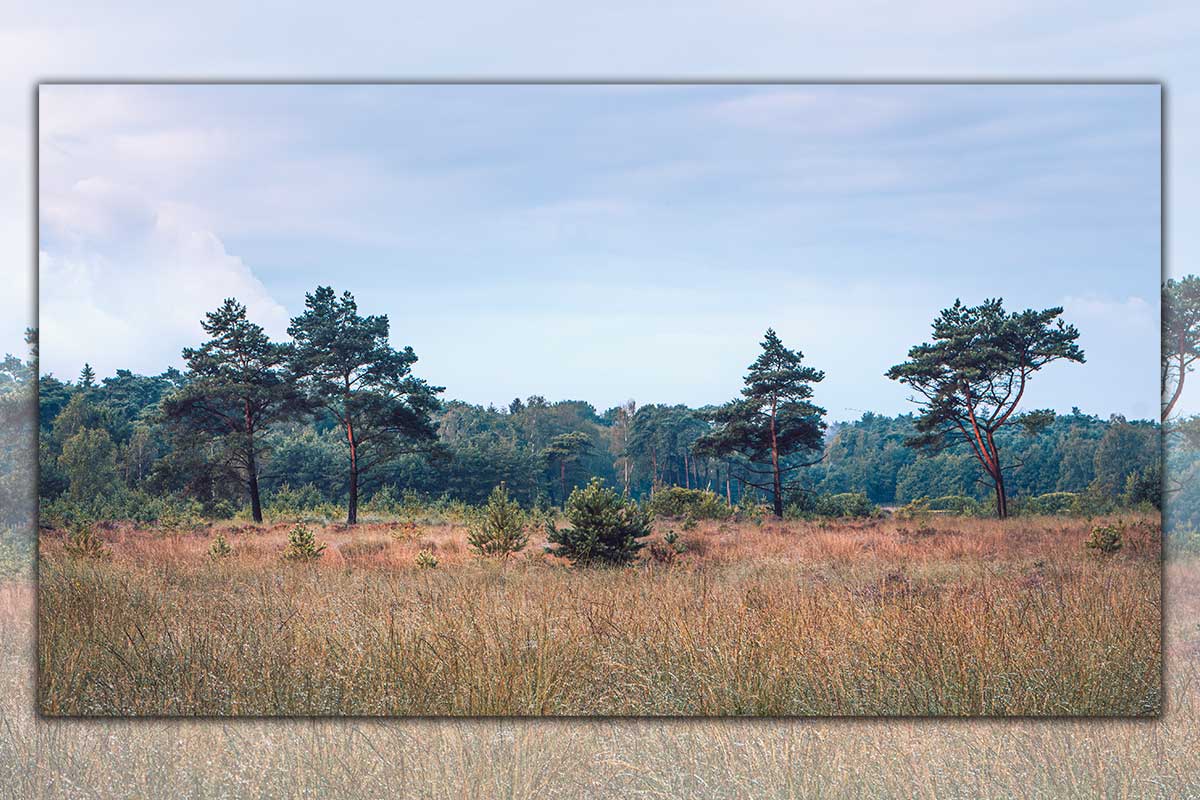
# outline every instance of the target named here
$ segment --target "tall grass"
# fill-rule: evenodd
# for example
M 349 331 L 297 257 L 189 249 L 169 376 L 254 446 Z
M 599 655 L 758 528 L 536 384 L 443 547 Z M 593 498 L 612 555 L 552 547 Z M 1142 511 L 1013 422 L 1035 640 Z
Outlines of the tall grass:
M 462 527 L 448 524 L 398 537 L 393 526 L 327 527 L 317 535 L 331 547 L 316 564 L 287 564 L 280 559 L 287 526 L 228 528 L 233 554 L 216 562 L 206 556 L 210 534 L 166 536 L 126 528 L 104 531 L 113 558 L 97 560 L 68 556 L 56 535 L 43 538 L 41 565 L 39 708 L 47 715 L 999 715 L 1155 715 L 1161 709 L 1158 541 L 1133 542 L 1117 556 L 1098 556 L 1084 550 L 1089 525 L 1055 518 L 1000 522 L 941 518 L 918 525 L 888 522 L 706 524 L 682 537 L 685 553 L 669 565 L 648 561 L 628 569 L 573 570 L 533 552 L 504 567 L 469 557 Z M 423 548 L 437 552 L 438 569 L 417 570 L 412 556 Z
M 34 714 L 34 587 L 25 581 L 0 583 L 0 798 L 176 798 L 180 797 L 411 798 L 744 798 L 1188 798 L 1200 795 L 1200 629 L 1200 560 L 1192 558 L 1166 567 L 1165 700 L 1162 718 L 1141 720 L 926 720 L 920 719 L 482 720 L 53 720 Z

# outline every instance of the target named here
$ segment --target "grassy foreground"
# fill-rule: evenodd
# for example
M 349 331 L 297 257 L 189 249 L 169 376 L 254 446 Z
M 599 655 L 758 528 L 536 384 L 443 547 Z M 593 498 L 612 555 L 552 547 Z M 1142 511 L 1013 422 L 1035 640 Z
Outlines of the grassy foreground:
M 505 567 L 469 557 L 461 525 L 429 526 L 404 536 L 399 525 L 326 526 L 316 536 L 330 546 L 316 564 L 281 562 L 288 525 L 225 527 L 234 555 L 216 562 L 206 556 L 213 532 L 163 534 L 120 528 L 103 531 L 113 558 L 99 561 L 66 555 L 59 533 L 42 535 L 40 569 L 38 703 L 46 715 L 1158 715 L 1161 705 L 1159 542 L 1148 519 L 1117 555 L 1099 556 L 1084 549 L 1088 523 L 1054 518 L 997 521 L 941 518 L 922 522 L 706 524 L 681 536 L 686 552 L 621 570 L 573 570 L 540 554 L 540 541 Z M 420 550 L 433 550 L 439 566 L 420 570 L 413 560 Z

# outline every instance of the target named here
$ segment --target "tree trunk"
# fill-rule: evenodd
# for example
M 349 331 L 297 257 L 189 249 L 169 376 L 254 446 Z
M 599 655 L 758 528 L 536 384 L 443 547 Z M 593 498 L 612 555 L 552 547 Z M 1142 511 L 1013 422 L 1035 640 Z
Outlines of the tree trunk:
M 244 402 L 244 432 L 246 433 L 248 445 L 246 454 L 247 482 L 252 508 L 252 518 L 257 523 L 262 523 L 263 519 L 254 444 L 254 428 L 250 402 L 247 398 Z
M 1004 519 L 1008 517 L 1007 504 L 1007 499 L 999 453 L 993 437 L 989 430 L 987 439 L 992 451 L 992 456 L 994 467 L 994 478 L 997 506 L 997 514 L 999 519 Z
M 997 515 L 999 519 L 1004 519 L 1008 517 L 1006 492 L 1003 481 L 1002 476 L 997 475 L 995 479 L 995 491 Z
M 564 511 L 567 497 L 566 492 L 566 480 L 565 471 L 566 463 L 565 459 L 560 464 L 560 476 L 561 494 L 560 498 L 561 502 L 561 507 Z
M 348 422 L 346 426 L 350 455 L 349 491 L 347 525 L 357 525 L 358 498 L 358 481 L 359 475 L 357 459 L 357 445 L 354 436 L 352 423 Z
M 770 427 L 773 483 L 773 510 L 776 518 L 783 518 L 783 513 L 781 475 L 776 428 L 776 403 L 772 400 L 770 420 Z
M 251 504 L 252 516 L 255 523 L 263 523 L 263 517 L 258 478 L 256 472 L 256 464 L 253 452 L 251 452 L 249 460 L 249 467 L 247 481 Z

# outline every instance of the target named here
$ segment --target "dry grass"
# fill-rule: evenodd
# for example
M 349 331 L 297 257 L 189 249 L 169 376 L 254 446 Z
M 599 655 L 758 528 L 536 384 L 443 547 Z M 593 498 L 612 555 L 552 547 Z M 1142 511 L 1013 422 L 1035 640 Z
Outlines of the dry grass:
M 876 715 L 1155 715 L 1161 707 L 1159 545 L 1152 535 L 1110 558 L 1084 552 L 1088 524 L 1048 518 L 1000 522 L 944 518 L 926 522 L 707 524 L 681 535 L 689 550 L 670 564 L 646 562 L 624 570 L 572 570 L 540 554 L 539 542 L 504 568 L 469 556 L 463 528 L 447 525 L 411 531 L 390 524 L 322 528 L 316 537 L 330 546 L 315 565 L 284 564 L 279 558 L 289 525 L 222 527 L 235 555 L 216 563 L 205 556 L 213 533 L 153 534 L 117 527 L 102 531 L 114 557 L 96 562 L 65 555 L 59 534 L 42 537 L 38 705 L 49 715 Z M 438 570 L 418 570 L 412 561 L 421 549 L 435 552 Z
M 1166 567 L 1165 705 L 1162 718 L 1141 720 L 753 720 L 243 720 L 237 721 L 53 720 L 34 715 L 34 587 L 12 581 L 0 586 L 0 798 L 168 798 L 191 797 L 387 798 L 600 798 L 930 798 L 1200 798 L 1200 625 L 1200 559 Z

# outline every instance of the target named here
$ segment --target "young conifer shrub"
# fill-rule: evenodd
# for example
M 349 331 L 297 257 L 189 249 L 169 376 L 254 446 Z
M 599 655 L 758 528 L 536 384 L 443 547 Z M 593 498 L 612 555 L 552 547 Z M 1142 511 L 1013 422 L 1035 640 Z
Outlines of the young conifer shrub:
M 283 553 L 283 558 L 287 560 L 300 561 L 311 561 L 320 557 L 326 548 L 326 543 L 317 544 L 313 532 L 303 525 L 298 524 L 289 532 L 288 544 Z
M 613 489 L 605 487 L 599 479 L 593 479 L 587 487 L 575 489 L 571 494 L 564 512 L 572 527 L 559 529 L 552 522 L 547 525 L 548 541 L 557 547 L 546 547 L 548 553 L 569 559 L 574 566 L 606 565 L 620 565 L 628 563 L 634 559 L 645 543 L 638 540 L 651 535 L 650 514 L 636 503 L 623 497 Z
M 479 519 L 468 535 L 468 544 L 472 551 L 481 556 L 505 559 L 523 549 L 528 544 L 528 535 L 526 531 L 527 520 L 518 503 L 510 498 L 504 482 L 493 489 Z
M 209 549 L 209 555 L 213 560 L 219 560 L 232 555 L 232 549 L 223 534 L 218 533 L 212 542 Z
M 111 558 L 111 551 L 101 538 L 95 533 L 91 524 L 86 522 L 71 523 L 70 531 L 65 543 L 65 549 L 68 554 L 76 557 L 103 560 Z
M 417 553 L 414 559 L 414 565 L 421 569 L 436 569 L 438 565 L 438 560 L 434 554 L 428 550 L 423 549 Z
M 1123 547 L 1123 535 L 1125 531 L 1125 525 L 1121 523 L 1106 525 L 1100 525 L 1093 527 L 1090 537 L 1085 543 L 1086 547 L 1100 553 L 1108 555 L 1118 552 Z

